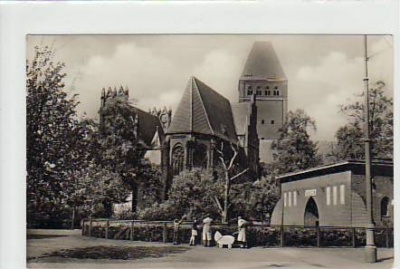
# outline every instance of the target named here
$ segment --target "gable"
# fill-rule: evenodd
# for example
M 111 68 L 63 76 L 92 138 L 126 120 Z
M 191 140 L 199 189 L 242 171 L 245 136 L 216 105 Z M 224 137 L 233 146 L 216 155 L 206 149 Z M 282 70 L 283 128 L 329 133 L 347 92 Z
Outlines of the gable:
M 167 133 L 171 134 L 175 133 L 197 133 L 210 135 L 214 135 L 228 141 L 237 142 L 237 137 L 233 117 L 231 106 L 228 100 L 201 81 L 194 77 L 191 77 L 188 83 L 177 109 Z

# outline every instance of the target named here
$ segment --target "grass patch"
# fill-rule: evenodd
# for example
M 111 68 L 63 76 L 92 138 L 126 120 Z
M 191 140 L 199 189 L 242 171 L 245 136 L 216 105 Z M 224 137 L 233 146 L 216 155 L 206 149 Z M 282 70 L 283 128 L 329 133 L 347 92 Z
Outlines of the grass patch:
M 186 247 L 162 246 L 117 246 L 97 246 L 95 247 L 91 247 L 71 249 L 62 250 L 53 252 L 42 256 L 37 258 L 61 258 L 84 259 L 98 259 L 121 260 L 133 260 L 145 258 L 160 258 L 172 254 L 181 253 L 186 251 L 189 249 Z
M 66 235 L 54 235 L 38 234 L 27 234 L 27 239 L 42 239 L 51 238 L 62 237 L 66 237 Z

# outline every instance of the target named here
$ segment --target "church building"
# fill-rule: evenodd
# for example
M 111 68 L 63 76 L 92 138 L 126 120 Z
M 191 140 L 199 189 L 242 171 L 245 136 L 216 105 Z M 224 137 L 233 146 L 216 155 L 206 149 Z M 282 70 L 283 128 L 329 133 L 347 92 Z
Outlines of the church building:
M 166 186 L 166 192 L 172 182 L 172 178 L 184 170 L 189 170 L 195 168 L 205 169 L 210 171 L 217 167 L 220 162 L 222 157 L 228 163 L 237 151 L 237 155 L 234 160 L 235 166 L 238 172 L 248 169 L 247 176 L 257 179 L 258 173 L 258 139 L 256 127 L 257 116 L 256 99 L 254 95 L 246 112 L 244 124 L 240 125 L 244 128 L 241 136 L 237 135 L 234 116 L 229 100 L 195 77 L 191 77 L 189 81 L 172 120 L 171 124 L 166 133 L 166 137 L 163 149 L 163 169 L 164 183 Z
M 244 177 L 253 180 L 259 179 L 259 166 L 260 160 L 265 162 L 272 161 L 271 142 L 279 137 L 278 131 L 284 123 L 287 110 L 287 80 L 274 49 L 270 42 L 255 42 L 252 47 L 242 73 L 238 80 L 238 102 L 231 102 L 226 98 L 206 84 L 195 77 L 190 78 L 179 104 L 173 116 L 170 110 L 146 112 L 132 106 L 132 117 L 135 137 L 147 151 L 145 157 L 161 165 L 164 187 L 164 199 L 166 199 L 168 190 L 174 177 L 184 170 L 198 168 L 212 171 L 221 163 L 221 156 L 227 163 L 234 156 L 234 169 L 238 172 L 246 170 Z M 107 103 L 118 101 L 118 97 L 128 99 L 128 90 L 122 88 L 118 91 L 110 89 L 106 92 L 103 88 L 102 99 L 102 108 Z M 104 119 L 101 114 L 100 121 Z

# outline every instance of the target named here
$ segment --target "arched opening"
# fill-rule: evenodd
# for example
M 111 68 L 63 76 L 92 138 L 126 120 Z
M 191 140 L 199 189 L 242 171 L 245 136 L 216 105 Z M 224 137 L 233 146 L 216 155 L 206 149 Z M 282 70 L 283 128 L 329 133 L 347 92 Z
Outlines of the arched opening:
M 319 226 L 319 214 L 317 205 L 314 199 L 311 197 L 308 201 L 305 209 L 304 218 L 304 226 Z
M 390 201 L 388 197 L 384 197 L 381 201 L 381 219 L 385 219 L 383 218 L 388 217 L 390 216 L 390 206 L 389 208 Z
M 171 165 L 172 171 L 171 171 L 173 176 L 177 175 L 183 170 L 184 164 L 184 150 L 181 144 L 176 144 L 178 145 L 175 145 L 172 151 Z
M 199 168 L 205 169 L 207 168 L 208 160 L 208 156 L 207 152 L 208 150 L 206 145 L 202 144 L 197 144 L 196 146 L 195 144 L 193 155 L 193 166 Z

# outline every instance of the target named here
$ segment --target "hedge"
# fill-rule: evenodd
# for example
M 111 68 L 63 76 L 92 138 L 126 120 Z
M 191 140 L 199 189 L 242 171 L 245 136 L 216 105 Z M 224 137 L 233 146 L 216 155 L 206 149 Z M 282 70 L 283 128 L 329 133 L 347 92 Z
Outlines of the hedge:
M 364 246 L 366 239 L 364 228 L 352 228 L 322 227 L 317 228 L 297 227 L 284 227 L 284 246 L 303 247 L 314 247 L 318 246 L 318 229 L 319 231 L 319 247 L 349 247 Z M 133 239 L 131 233 L 131 221 L 120 222 L 116 221 L 109 221 L 108 234 L 107 239 L 143 241 L 150 242 L 173 242 L 173 226 L 172 222 L 141 222 L 135 221 L 133 225 Z M 248 227 L 247 232 L 248 245 L 253 246 L 274 247 L 281 246 L 281 228 L 262 225 L 254 225 Z M 378 247 L 393 247 L 393 228 L 377 228 L 375 231 L 375 245 Z M 83 235 L 101 238 L 106 238 L 107 221 L 93 221 L 92 222 L 92 229 L 89 234 L 89 222 L 85 221 L 82 233 Z M 229 225 L 216 224 L 211 227 L 213 232 L 219 231 L 223 235 L 237 235 L 237 225 Z M 180 226 L 179 235 L 179 241 L 182 243 L 188 243 L 191 235 L 191 223 L 185 223 Z M 198 243 L 200 243 L 201 233 L 199 229 Z

